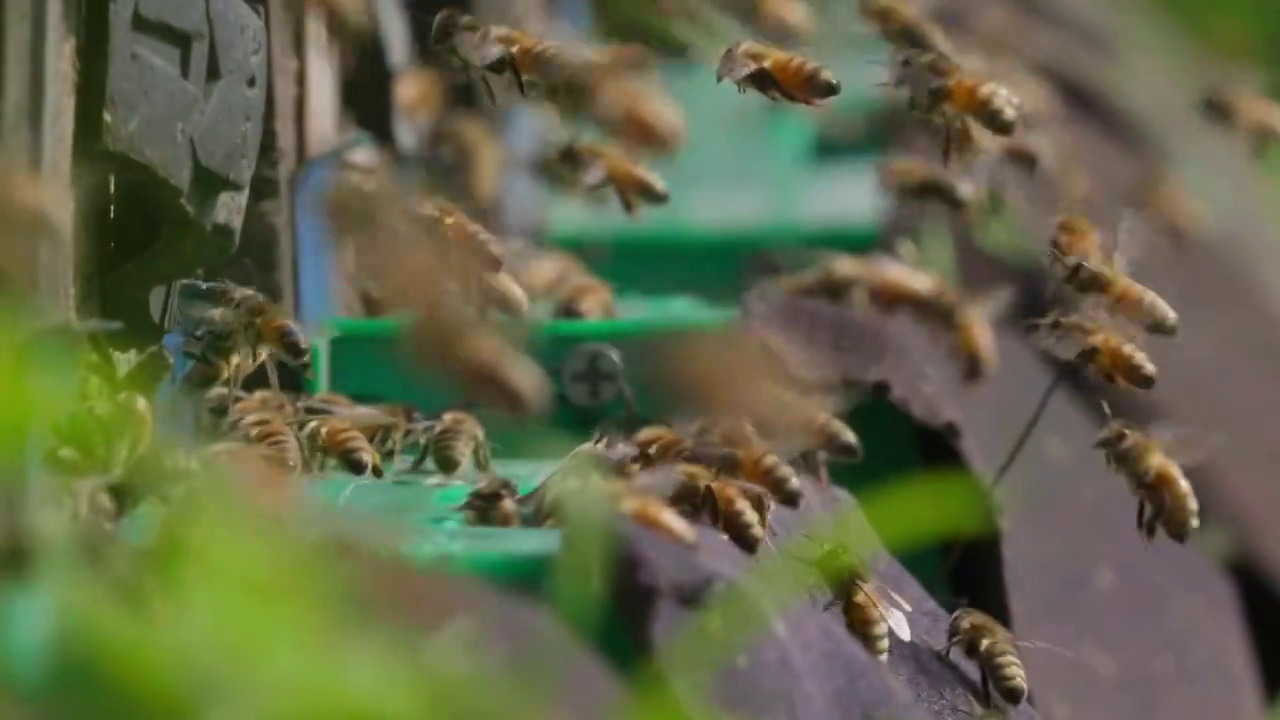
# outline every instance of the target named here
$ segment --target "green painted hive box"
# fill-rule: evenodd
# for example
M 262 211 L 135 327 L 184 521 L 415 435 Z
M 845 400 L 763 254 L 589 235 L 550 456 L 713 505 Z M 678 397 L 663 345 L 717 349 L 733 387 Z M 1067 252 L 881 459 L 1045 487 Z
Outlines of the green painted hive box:
M 740 95 L 730 86 L 716 86 L 711 68 L 681 63 L 663 68 L 664 81 L 687 111 L 689 140 L 675 156 L 650 163 L 667 181 L 672 200 L 666 205 L 646 208 L 632 220 L 613 202 L 595 202 L 578 196 L 557 196 L 548 211 L 547 243 L 579 253 L 601 275 L 621 289 L 652 293 L 695 292 L 717 298 L 734 297 L 748 286 L 757 259 L 772 250 L 810 247 L 861 250 L 873 244 L 884 207 L 871 154 L 821 161 L 817 155 L 817 114 L 837 111 L 784 105 L 754 94 Z M 869 92 L 875 82 L 861 54 L 839 66 L 848 76 L 838 112 L 868 112 L 880 102 Z

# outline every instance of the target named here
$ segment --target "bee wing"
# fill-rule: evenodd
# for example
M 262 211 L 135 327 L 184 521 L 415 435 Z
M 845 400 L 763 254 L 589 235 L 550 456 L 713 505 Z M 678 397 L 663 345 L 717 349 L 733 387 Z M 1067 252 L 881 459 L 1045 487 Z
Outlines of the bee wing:
M 722 55 L 717 66 L 716 79 L 717 83 L 721 82 L 726 79 L 736 83 L 741 81 L 753 72 L 759 69 L 760 65 L 748 59 L 731 48 Z
M 1157 422 L 1146 429 L 1147 435 L 1158 444 L 1163 452 L 1172 460 L 1185 467 L 1190 467 L 1203 463 L 1216 454 L 1224 443 L 1224 438 L 1218 434 L 1179 426 L 1165 422 Z
M 1051 331 L 1043 328 L 1039 328 L 1034 331 L 1036 336 L 1036 343 L 1041 350 L 1056 358 L 1063 360 L 1073 360 L 1085 347 L 1083 339 L 1072 333 Z
M 1054 651 L 1069 657 L 1074 657 L 1074 654 L 1067 650 L 1051 644 L 1037 641 L 1028 641 L 1021 640 L 1014 642 L 1017 646 L 1036 649 L 1042 649 Z
M 880 611 L 891 631 L 903 641 L 910 642 L 912 637 L 910 626 L 904 611 L 910 611 L 910 606 L 905 604 L 898 595 L 879 583 L 862 582 L 861 586 Z M 880 594 L 881 589 L 888 592 L 903 608 L 894 607 L 887 603 Z
M 601 188 L 607 185 L 609 181 L 607 167 L 603 160 L 595 160 L 586 164 L 580 173 L 579 181 L 583 188 L 589 190 L 593 190 Z
M 492 39 L 487 31 L 481 30 L 472 32 L 461 32 L 454 38 L 454 45 L 455 49 L 465 62 L 478 67 L 485 67 L 502 57 L 506 50 L 503 46 Z
M 1010 285 L 1004 285 L 987 291 L 977 296 L 970 301 L 972 305 L 983 316 L 992 320 L 1002 317 L 1008 313 L 1017 297 L 1017 289 Z

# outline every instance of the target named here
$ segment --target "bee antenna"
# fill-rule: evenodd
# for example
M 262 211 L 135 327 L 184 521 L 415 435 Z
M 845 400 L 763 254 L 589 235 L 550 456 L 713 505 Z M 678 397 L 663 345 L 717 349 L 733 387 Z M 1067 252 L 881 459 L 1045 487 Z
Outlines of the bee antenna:
M 1114 419 L 1114 416 L 1110 407 L 1108 403 L 1104 400 L 1100 400 L 1100 404 L 1105 415 L 1108 420 Z

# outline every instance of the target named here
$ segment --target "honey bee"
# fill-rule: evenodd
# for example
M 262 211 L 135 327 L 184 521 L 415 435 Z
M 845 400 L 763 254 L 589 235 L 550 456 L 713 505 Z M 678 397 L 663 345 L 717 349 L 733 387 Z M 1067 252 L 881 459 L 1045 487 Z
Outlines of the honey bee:
M 422 449 L 411 465 L 413 471 L 420 469 L 429 456 L 442 475 L 450 476 L 457 473 L 469 457 L 477 471 L 487 472 L 491 465 L 491 454 L 484 427 L 474 415 L 460 410 L 447 411 L 429 428 Z
M 687 120 L 680 104 L 656 82 L 647 82 L 634 78 L 621 78 L 593 85 L 584 108 L 576 108 L 563 102 L 555 104 L 569 115 L 585 114 L 613 138 L 625 146 L 655 154 L 670 153 L 683 145 L 688 135 Z
M 601 319 L 617 317 L 616 299 L 612 288 L 606 281 L 592 273 L 579 259 L 569 253 L 561 251 L 538 251 L 528 255 L 515 271 L 515 277 L 533 298 L 551 301 L 554 308 L 553 313 L 555 317 L 582 319 Z
M 525 81 L 529 65 L 527 57 L 532 49 L 541 47 L 540 41 L 519 31 L 497 26 L 485 25 L 472 16 L 453 8 L 445 8 L 438 12 L 433 21 L 430 36 L 430 45 L 467 71 L 479 70 L 481 81 L 491 102 L 497 104 L 496 95 L 485 74 L 511 75 L 521 96 L 528 96 Z M 517 60 L 517 47 L 526 57 L 524 65 Z
M 863 645 L 865 649 L 881 662 L 887 662 L 890 646 L 890 633 L 907 642 L 911 641 L 911 629 L 905 613 L 912 611 L 910 605 L 893 591 L 871 580 L 862 565 L 845 546 L 823 542 L 816 557 L 804 561 L 815 570 L 832 598 L 825 604 L 824 610 L 839 606 L 849 633 Z M 886 596 L 893 601 L 886 601 Z
M 232 431 L 244 441 L 261 449 L 261 457 L 269 463 L 293 473 L 301 471 L 304 465 L 303 450 L 298 437 L 286 419 L 270 408 L 257 410 L 231 420 Z
M 545 370 L 537 361 L 514 347 L 502 336 L 483 327 L 477 327 L 470 318 L 451 318 L 444 322 L 437 316 L 429 320 L 421 320 L 415 324 L 410 339 L 415 354 L 421 362 L 455 378 L 469 397 L 478 403 L 493 406 L 511 414 L 528 415 L 545 412 L 550 407 L 554 394 L 554 387 Z
M 921 158 L 910 156 L 896 156 L 887 159 L 880 164 L 881 181 L 885 188 L 898 197 L 927 202 L 936 202 L 957 213 L 967 214 L 979 198 L 979 187 L 969 179 L 960 177 Z
M 736 84 L 741 94 L 752 88 L 773 101 L 785 100 L 789 102 L 813 106 L 818 105 L 840 94 L 842 86 L 831 71 L 811 60 L 758 42 L 748 40 L 741 41 L 727 49 L 720 58 L 716 76 L 717 83 L 727 79 Z
M 1106 310 L 1152 334 L 1171 336 L 1177 335 L 1179 327 L 1179 316 L 1169 303 L 1153 290 L 1130 278 L 1119 264 L 1119 257 L 1115 256 L 1110 263 L 1095 264 L 1081 259 L 1068 257 L 1051 250 L 1052 259 L 1066 269 L 1061 280 L 1067 287 L 1083 296 L 1096 296 L 1104 301 Z
M 720 460 L 720 468 L 739 477 L 746 482 L 759 486 L 769 491 L 778 502 L 785 506 L 794 508 L 799 506 L 802 499 L 803 487 L 800 477 L 793 467 L 762 443 L 754 442 L 728 446 L 733 453 Z
M 215 366 L 232 389 L 238 389 L 244 378 L 258 366 L 265 364 L 272 390 L 280 390 L 278 374 L 271 360 L 277 359 L 289 365 L 307 370 L 311 365 L 310 346 L 298 323 L 284 316 L 281 309 L 256 290 L 225 282 L 211 284 L 221 295 L 225 304 L 203 313 L 201 326 L 191 335 L 198 349 L 194 353 L 196 361 Z M 251 357 L 246 361 L 244 353 Z
M 503 144 L 489 121 L 478 113 L 454 112 L 446 116 L 432 135 L 433 151 L 442 157 L 448 167 L 459 169 L 466 196 L 479 208 L 490 208 L 495 204 L 501 191 L 505 166 L 505 153 Z
M 1071 360 L 1088 369 L 1105 382 L 1120 387 L 1148 390 L 1154 387 L 1158 376 L 1157 367 L 1143 349 L 1116 329 L 1102 323 L 1077 315 L 1055 314 L 1030 322 L 1031 327 L 1045 334 L 1040 346 L 1057 356 Z
M 612 288 L 607 282 L 593 274 L 572 277 L 557 293 L 554 316 L 562 318 L 600 320 L 617 317 L 616 300 Z
M 1196 203 L 1183 183 L 1175 176 L 1166 171 L 1157 171 L 1143 185 L 1141 193 L 1141 205 L 1147 214 L 1163 226 L 1171 235 L 1176 244 L 1186 243 L 1190 238 L 1202 235 L 1206 232 L 1206 223 L 1202 210 Z
M 979 77 L 944 56 L 920 50 L 905 50 L 898 53 L 892 85 L 908 89 L 908 109 L 942 120 L 944 130 L 944 160 L 948 165 L 958 139 L 961 145 L 973 146 L 972 131 L 966 121 L 972 121 L 998 137 L 1011 137 L 1019 127 L 1021 112 L 1019 99 L 1005 86 Z
M 1155 429 L 1145 432 L 1131 423 L 1114 417 L 1108 405 L 1103 401 L 1106 423 L 1095 440 L 1094 447 L 1102 451 L 1109 468 L 1121 474 L 1126 480 L 1130 490 L 1138 499 L 1137 528 L 1146 542 L 1153 540 L 1158 529 L 1163 529 L 1166 535 L 1176 542 L 1185 544 L 1191 532 L 1199 528 L 1199 504 L 1193 488 L 1180 465 L 1172 456 L 1168 447 L 1173 445 Z
M 1280 139 L 1280 103 L 1260 94 L 1236 88 L 1218 87 L 1207 91 L 1201 102 L 1201 109 L 1207 118 L 1216 123 L 1239 132 L 1245 137 L 1254 153 L 1260 157 Z
M 550 296 L 554 293 L 573 276 L 590 274 L 590 270 L 581 260 L 571 253 L 559 250 L 540 250 L 528 252 L 513 272 L 517 281 L 531 297 L 541 298 Z
M 758 23 L 765 30 L 791 39 L 801 39 L 812 35 L 816 28 L 816 20 L 812 7 L 804 0 L 755 0 L 754 10 Z
M 768 502 L 768 496 L 756 487 L 743 483 L 717 478 L 711 470 L 699 465 L 684 463 L 675 467 L 681 481 L 669 499 L 670 504 L 690 517 L 704 517 L 712 527 L 722 531 L 728 539 L 745 552 L 755 554 L 766 540 L 767 517 L 759 515 L 760 495 Z
M 920 10 L 904 0 L 859 0 L 858 7 L 860 16 L 877 31 L 884 40 L 899 49 L 913 49 L 948 55 L 953 53 L 950 42 L 942 28 L 923 14 Z
M 1102 234 L 1095 224 L 1081 214 L 1062 214 L 1056 218 L 1054 231 L 1050 240 L 1051 252 L 1061 257 L 1075 259 L 1097 265 L 1108 261 L 1104 249 Z
M 335 459 L 349 472 L 360 477 L 370 473 L 376 478 L 385 477 L 380 457 L 366 437 L 352 421 L 338 416 L 325 416 L 307 420 L 303 426 L 300 436 L 307 457 L 311 458 L 311 471 L 322 472 L 329 459 Z
M 948 658 L 954 646 L 959 646 L 964 654 L 978 665 L 985 702 L 988 706 L 992 706 L 992 692 L 1009 706 L 1017 706 L 1025 701 L 1029 693 L 1029 686 L 1025 669 L 1017 651 L 1017 643 L 1011 632 L 989 615 L 973 608 L 963 608 L 952 614 L 948 629 L 948 640 L 940 651 Z
M 635 217 L 641 204 L 663 205 L 669 201 L 670 195 L 664 182 L 656 173 L 634 161 L 617 148 L 598 143 L 580 142 L 571 142 L 560 147 L 554 156 L 554 160 L 576 176 L 579 186 L 589 191 L 611 187 L 618 198 L 628 216 Z
M 794 437 L 801 451 L 819 451 L 834 458 L 855 462 L 861 461 L 865 454 L 861 440 L 853 428 L 834 414 L 821 410 L 815 410 L 790 418 L 786 423 L 787 429 Z
M 407 132 L 411 133 L 415 142 L 425 138 L 444 111 L 445 103 L 445 83 L 438 71 L 428 67 L 415 65 L 407 68 L 396 74 L 391 84 L 392 104 L 396 121 L 405 123 Z
M 439 198 L 424 198 L 417 207 L 422 217 L 438 223 L 449 243 L 448 251 L 458 253 L 457 271 L 465 275 L 475 275 L 478 270 L 478 277 L 464 277 L 464 283 L 468 280 L 478 284 L 477 293 L 483 307 L 495 307 L 512 317 L 525 317 L 529 303 L 527 295 L 518 282 L 504 270 L 504 254 L 500 241 L 482 225 L 474 220 L 455 204 Z
M 999 355 L 992 320 L 1007 308 L 1014 296 L 1010 288 L 1000 287 L 976 297 L 964 297 L 940 276 L 918 267 L 900 258 L 886 254 L 864 257 L 845 254 L 834 254 L 815 266 L 780 278 L 777 282 L 781 290 L 793 294 L 869 306 L 884 312 L 903 310 L 949 335 L 960 362 L 962 377 L 968 382 L 977 382 L 991 375 L 998 366 Z
M 487 478 L 469 492 L 466 499 L 459 508 L 465 515 L 467 524 L 476 526 L 499 527 L 518 527 L 521 523 L 520 510 L 516 500 L 519 495 L 518 487 L 511 481 L 505 478 L 495 476 Z
M 666 502 L 661 499 L 641 494 L 623 493 L 618 498 L 617 505 L 619 512 L 628 517 L 637 524 L 655 531 L 682 545 L 693 546 L 697 544 L 697 531 L 689 521 Z

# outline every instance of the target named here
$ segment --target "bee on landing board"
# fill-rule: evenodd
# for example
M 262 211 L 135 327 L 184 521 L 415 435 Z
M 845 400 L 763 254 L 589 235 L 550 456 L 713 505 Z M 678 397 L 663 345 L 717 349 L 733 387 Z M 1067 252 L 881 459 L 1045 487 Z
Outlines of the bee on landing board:
M 1109 323 L 1079 315 L 1066 315 L 1055 313 L 1029 323 L 1031 328 L 1041 334 L 1039 345 L 1051 354 L 1065 360 L 1070 360 L 1087 369 L 1104 382 L 1117 387 L 1150 390 L 1156 384 L 1158 373 L 1156 365 L 1132 337 Z
M 985 703 L 989 706 L 993 706 L 993 694 L 1008 706 L 1016 707 L 1025 701 L 1029 693 L 1029 685 L 1025 669 L 1017 651 L 1017 642 L 1011 632 L 989 615 L 973 608 L 963 608 L 954 612 L 949 621 L 947 642 L 940 651 L 948 658 L 952 649 L 957 646 L 978 666 Z
M 328 460 L 333 459 L 349 472 L 360 477 L 370 473 L 376 478 L 385 477 L 380 457 L 364 434 L 351 421 L 338 416 L 325 416 L 305 421 L 299 434 L 306 456 L 310 459 L 311 469 L 316 472 L 322 472 Z
M 748 40 L 739 42 L 726 50 L 720 58 L 716 75 L 717 84 L 727 79 L 738 87 L 740 93 L 753 89 L 774 101 L 784 100 L 792 103 L 816 106 L 840 94 L 841 84 L 830 70 L 809 59 L 760 43 Z
M 411 472 L 420 469 L 429 456 L 441 474 L 449 476 L 458 472 L 469 458 L 477 471 L 486 472 L 491 468 L 491 451 L 483 425 L 473 414 L 459 410 L 447 411 L 427 429 L 420 453 L 410 466 Z
M 628 216 L 635 217 L 641 204 L 662 205 L 669 201 L 670 195 L 666 185 L 658 174 L 627 156 L 621 149 L 600 143 L 582 142 L 571 142 L 560 147 L 552 157 L 552 162 L 557 163 L 574 177 L 578 186 L 588 192 L 611 187 Z
M 768 517 L 771 501 L 767 493 L 758 487 L 737 481 L 718 478 L 713 471 L 701 465 L 683 463 L 676 466 L 675 471 L 679 477 L 677 486 L 668 499 L 669 503 L 687 517 L 694 519 L 704 519 L 713 527 L 719 530 L 740 549 L 754 555 L 767 540 Z
M 910 642 L 912 635 L 906 613 L 911 612 L 911 606 L 895 592 L 870 578 L 864 566 L 847 547 L 839 544 L 821 542 L 819 546 L 817 556 L 799 559 L 816 573 L 822 586 L 831 596 L 824 606 L 824 610 L 839 607 L 848 632 L 873 656 L 880 662 L 886 662 L 891 648 L 890 633 L 905 642 Z
M 967 124 L 971 121 L 997 136 L 1010 138 L 1020 126 L 1021 108 L 1018 98 L 1004 85 L 978 76 L 945 56 L 920 50 L 905 50 L 898 53 L 894 66 L 892 85 L 908 90 L 908 109 L 938 120 L 943 126 L 944 136 L 943 151 L 944 163 L 949 164 L 951 159 L 974 144 L 973 130 Z
M 469 492 L 466 499 L 458 508 L 464 512 L 468 525 L 491 527 L 518 527 L 521 523 L 520 511 L 517 501 L 520 492 L 513 482 L 505 478 L 494 476 L 487 478 Z
M 1093 446 L 1102 451 L 1108 467 L 1124 477 L 1132 493 L 1138 498 L 1137 527 L 1144 540 L 1150 542 L 1160 528 L 1175 542 L 1184 543 L 1199 526 L 1199 504 L 1193 488 L 1175 457 L 1175 452 L 1190 462 L 1208 455 L 1209 446 L 1201 443 L 1199 455 L 1189 448 L 1197 447 L 1189 442 L 1178 443 L 1179 436 L 1169 428 L 1154 427 L 1144 431 L 1133 424 L 1113 416 L 1109 406 L 1102 402 L 1106 421 Z

